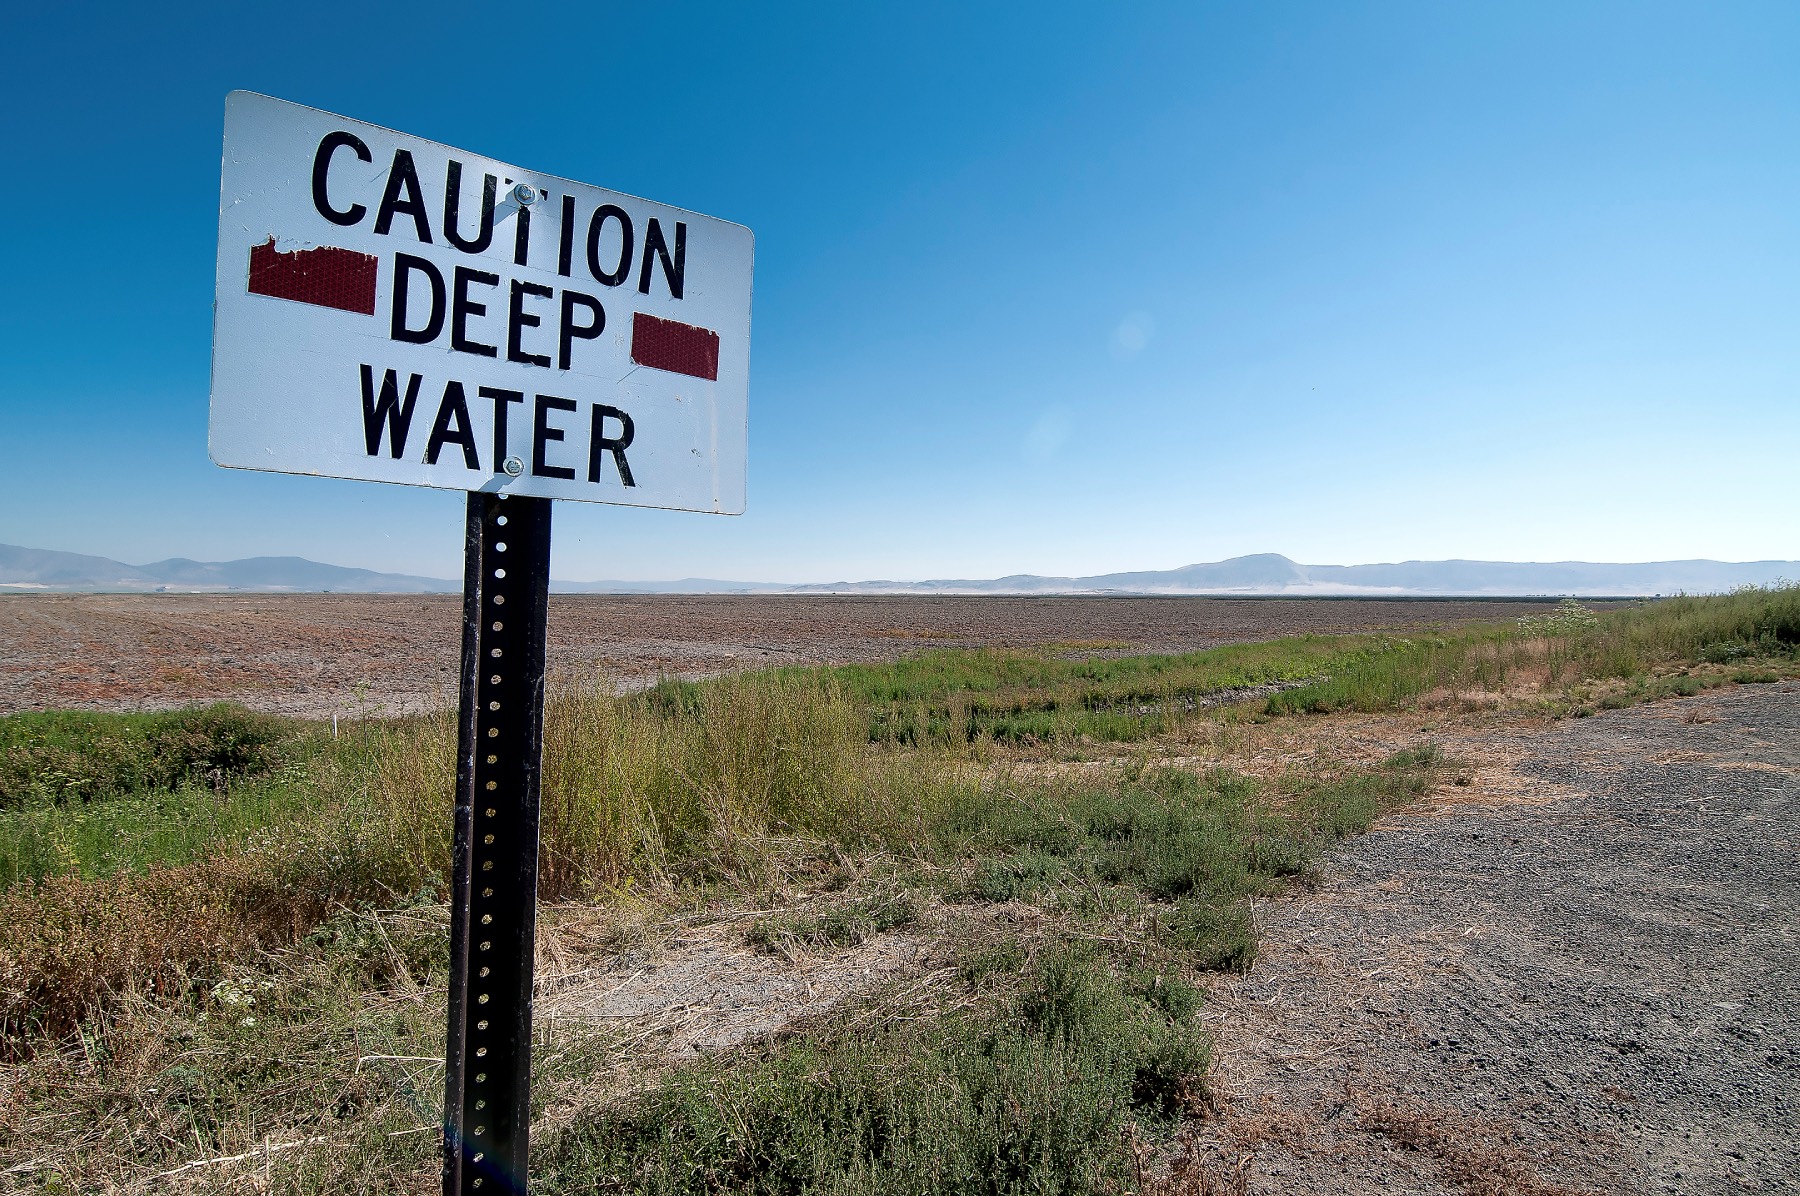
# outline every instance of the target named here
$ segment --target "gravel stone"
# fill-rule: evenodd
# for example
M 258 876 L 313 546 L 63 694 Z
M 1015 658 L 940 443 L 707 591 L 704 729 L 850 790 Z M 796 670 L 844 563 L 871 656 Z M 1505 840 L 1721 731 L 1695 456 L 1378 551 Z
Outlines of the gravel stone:
M 1496 805 L 1462 804 L 1395 814 L 1333 854 L 1315 891 L 1262 906 L 1263 957 L 1247 977 L 1216 985 L 1208 1015 L 1220 1041 L 1214 1088 L 1221 1115 L 1203 1127 L 1197 1144 L 1210 1169 L 1251 1193 L 1537 1192 L 1680 1193 L 1800 1192 L 1800 729 L 1800 683 L 1736 688 L 1562 723 L 1512 742 L 1527 797 Z

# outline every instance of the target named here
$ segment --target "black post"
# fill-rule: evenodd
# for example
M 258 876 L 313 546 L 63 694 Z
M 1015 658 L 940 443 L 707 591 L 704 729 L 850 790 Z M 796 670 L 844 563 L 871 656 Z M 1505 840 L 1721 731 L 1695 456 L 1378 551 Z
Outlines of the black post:
M 527 1192 L 532 999 L 551 500 L 473 493 L 468 498 L 458 767 L 454 838 L 443 1176 L 445 1196 L 513 1196 Z

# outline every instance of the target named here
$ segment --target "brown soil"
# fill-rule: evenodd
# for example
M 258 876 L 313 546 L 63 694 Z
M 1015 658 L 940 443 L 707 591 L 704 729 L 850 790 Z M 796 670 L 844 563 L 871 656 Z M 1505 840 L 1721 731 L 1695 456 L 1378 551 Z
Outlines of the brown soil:
M 409 711 L 453 703 L 459 646 L 460 599 L 447 596 L 351 595 L 82 595 L 0 595 L 0 713 L 55 707 L 136 709 L 233 698 L 261 710 L 315 717 Z M 549 650 L 552 670 L 606 673 L 627 687 L 664 675 L 697 676 L 758 666 L 885 659 L 933 646 L 1065 646 L 1072 651 L 1178 651 L 1306 633 L 1405 632 L 1542 613 L 1552 604 L 1532 601 L 691 595 L 687 596 L 558 596 L 552 599 Z

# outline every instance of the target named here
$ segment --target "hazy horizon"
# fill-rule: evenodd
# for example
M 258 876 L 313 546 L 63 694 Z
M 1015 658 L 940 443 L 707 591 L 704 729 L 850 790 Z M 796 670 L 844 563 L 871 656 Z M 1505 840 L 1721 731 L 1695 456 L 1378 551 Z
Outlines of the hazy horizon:
M 693 576 L 640 580 L 553 576 L 552 588 L 563 593 L 733 593 L 740 592 L 980 595 L 1125 594 L 1275 594 L 1379 597 L 1572 595 L 1586 597 L 1725 592 L 1746 585 L 1784 584 L 1800 578 L 1800 561 L 1502 562 L 1464 560 L 1379 562 L 1345 565 L 1296 562 L 1280 554 L 1264 554 L 1099 575 L 1018 575 L 948 578 L 791 578 L 777 583 Z M 455 577 L 368 571 L 294 556 L 260 556 L 213 563 L 182 557 L 135 563 L 0 543 L 0 592 L 334 592 L 387 593 L 456 592 L 462 583 Z

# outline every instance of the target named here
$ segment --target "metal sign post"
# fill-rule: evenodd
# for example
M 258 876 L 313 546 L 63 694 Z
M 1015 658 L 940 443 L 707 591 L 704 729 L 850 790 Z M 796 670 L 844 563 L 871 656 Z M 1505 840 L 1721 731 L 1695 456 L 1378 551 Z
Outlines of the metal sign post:
M 541 755 L 551 512 L 551 500 L 472 494 L 468 498 L 458 764 L 454 832 L 443 1177 L 446 1196 L 526 1192 Z
M 744 226 L 502 162 L 427 140 L 250 92 L 227 96 L 220 198 L 209 451 L 220 466 L 468 491 L 459 748 L 455 817 L 443 1181 L 446 1196 L 526 1192 L 532 995 L 551 500 L 560 499 L 727 514 L 744 510 L 753 235 Z

